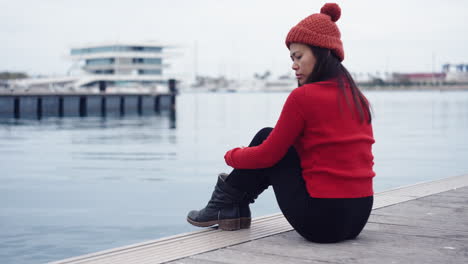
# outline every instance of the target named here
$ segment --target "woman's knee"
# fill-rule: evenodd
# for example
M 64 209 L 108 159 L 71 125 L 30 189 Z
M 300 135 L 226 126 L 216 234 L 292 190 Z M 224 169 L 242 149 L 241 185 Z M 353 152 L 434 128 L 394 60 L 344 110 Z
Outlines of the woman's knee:
M 257 146 L 261 144 L 269 135 L 273 129 L 274 128 L 269 127 L 265 127 L 258 131 L 251 142 L 249 146 Z

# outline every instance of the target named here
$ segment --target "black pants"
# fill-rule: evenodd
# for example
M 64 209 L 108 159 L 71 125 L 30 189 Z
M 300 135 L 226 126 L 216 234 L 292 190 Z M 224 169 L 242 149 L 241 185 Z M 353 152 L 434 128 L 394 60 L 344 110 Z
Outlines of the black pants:
M 348 239 L 353 239 L 357 237 L 364 227 L 372 209 L 373 197 L 353 198 L 312 198 L 306 190 L 305 182 L 302 177 L 302 171 L 299 156 L 292 146 L 282 159 L 272 167 L 261 169 L 234 169 L 227 179 L 228 184 L 238 189 L 246 192 L 254 196 L 259 194 L 272 185 L 277 201 L 282 212 L 288 221 L 299 234 L 310 241 L 322 243 L 333 243 Z M 264 128 L 256 134 L 249 146 L 256 146 L 261 144 L 271 132 L 273 128 Z

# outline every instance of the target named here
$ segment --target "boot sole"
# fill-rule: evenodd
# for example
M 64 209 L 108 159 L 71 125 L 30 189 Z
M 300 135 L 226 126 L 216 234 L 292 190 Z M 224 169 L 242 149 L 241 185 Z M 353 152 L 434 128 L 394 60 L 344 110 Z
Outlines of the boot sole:
M 220 229 L 228 231 L 233 231 L 241 229 L 250 228 L 251 222 L 251 218 L 242 218 L 230 219 L 216 220 L 203 222 L 199 222 L 192 220 L 191 219 L 187 217 L 187 221 L 191 224 L 195 226 L 202 227 L 209 227 L 214 225 L 218 225 Z

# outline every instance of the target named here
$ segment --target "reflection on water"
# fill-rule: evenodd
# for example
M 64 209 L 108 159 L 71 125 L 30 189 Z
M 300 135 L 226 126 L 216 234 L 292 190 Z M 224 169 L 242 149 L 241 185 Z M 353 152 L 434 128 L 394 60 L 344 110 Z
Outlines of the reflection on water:
M 40 120 L 0 120 L 0 159 L 2 171 L 0 175 L 0 257 L 3 263 L 34 263 L 50 261 L 198 229 L 184 222 L 187 211 L 204 206 L 211 193 L 218 172 L 229 170 L 222 159 L 226 150 L 248 143 L 257 130 L 275 123 L 287 94 L 279 93 L 247 93 L 243 94 L 183 94 L 178 97 L 177 111 L 148 116 L 65 118 L 44 118 Z M 375 159 L 375 190 L 379 191 L 404 185 L 467 173 L 468 169 L 468 92 L 366 92 L 374 107 Z M 270 189 L 253 206 L 254 216 L 278 212 Z

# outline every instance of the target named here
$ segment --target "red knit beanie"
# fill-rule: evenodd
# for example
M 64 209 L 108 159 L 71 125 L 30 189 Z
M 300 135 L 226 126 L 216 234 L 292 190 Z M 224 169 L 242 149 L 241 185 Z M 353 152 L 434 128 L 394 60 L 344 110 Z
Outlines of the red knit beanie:
M 286 38 L 286 44 L 289 49 L 290 43 L 301 43 L 329 49 L 343 62 L 344 57 L 344 52 L 342 43 L 340 38 L 341 36 L 340 32 L 335 22 L 341 17 L 341 9 L 336 3 L 326 3 L 321 9 L 319 14 L 312 14 L 301 21 L 290 30 Z

